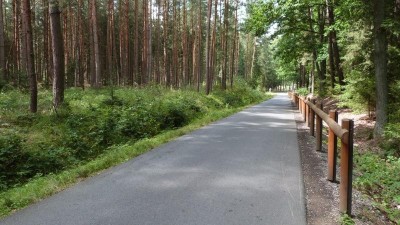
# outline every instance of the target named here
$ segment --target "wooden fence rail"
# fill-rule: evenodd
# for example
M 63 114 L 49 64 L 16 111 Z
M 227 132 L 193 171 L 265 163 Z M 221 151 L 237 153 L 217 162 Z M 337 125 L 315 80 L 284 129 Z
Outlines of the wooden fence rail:
M 338 155 L 337 152 L 337 143 L 339 138 L 341 142 L 340 163 L 340 199 L 339 208 L 340 212 L 351 215 L 352 197 L 352 184 L 353 162 L 353 140 L 354 124 L 352 120 L 346 119 L 342 120 L 341 127 L 338 123 L 338 114 L 336 110 L 331 110 L 327 115 L 323 110 L 322 102 L 316 103 L 316 99 L 312 99 L 299 96 L 295 93 L 289 91 L 289 96 L 300 112 L 303 116 L 303 119 L 310 129 L 310 135 L 315 136 L 316 138 L 316 151 L 322 151 L 322 138 L 323 120 L 328 126 L 329 131 L 328 134 L 328 175 L 327 179 L 332 182 L 337 182 L 336 175 L 336 168 Z

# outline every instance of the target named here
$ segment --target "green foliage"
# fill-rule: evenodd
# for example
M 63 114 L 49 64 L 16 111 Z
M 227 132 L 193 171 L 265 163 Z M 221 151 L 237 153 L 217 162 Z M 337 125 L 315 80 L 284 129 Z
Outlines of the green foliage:
M 361 25 L 359 21 L 355 26 L 358 30 L 348 31 L 346 34 L 346 39 L 342 42 L 346 45 L 343 66 L 346 77 L 345 81 L 346 83 L 344 90 L 338 90 L 340 102 L 339 106 L 351 108 L 357 112 L 372 111 L 376 105 L 375 86 L 375 80 L 373 68 L 373 62 L 371 61 L 372 55 L 371 40 L 370 42 L 371 32 Z M 338 89 L 342 89 L 339 86 Z
M 386 127 L 385 129 L 384 136 L 385 139 L 382 145 L 383 148 L 388 156 L 400 157 L 400 123 L 389 123 Z
M 307 96 L 309 94 L 309 90 L 306 88 L 300 88 L 295 91 L 299 96 Z
M 371 196 L 379 205 L 380 209 L 386 212 L 392 221 L 400 222 L 400 211 L 396 208 L 400 204 L 399 200 L 400 196 L 400 158 L 389 156 L 384 159 L 373 153 L 369 153 L 365 154 L 355 154 L 356 170 L 359 174 L 355 182 L 356 187 Z
M 100 155 L 104 154 L 115 146 L 152 137 L 166 131 L 182 127 L 217 110 L 241 107 L 264 99 L 265 95 L 250 88 L 243 82 L 239 81 L 240 85 L 231 90 L 225 91 L 218 91 L 208 96 L 191 91 L 172 91 L 156 87 L 152 87 L 138 90 L 121 88 L 113 90 L 108 89 L 88 90 L 71 89 L 66 92 L 67 102 L 56 111 L 51 110 L 51 92 L 45 91 L 39 93 L 41 105 L 40 114 L 28 114 L 29 96 L 16 91 L 2 92 L 0 98 L 0 191 L 22 184 L 32 178 L 59 172 L 94 159 Z
M 341 225 L 354 225 L 355 223 L 352 218 L 348 215 L 347 214 L 343 214 L 341 217 L 340 222 Z

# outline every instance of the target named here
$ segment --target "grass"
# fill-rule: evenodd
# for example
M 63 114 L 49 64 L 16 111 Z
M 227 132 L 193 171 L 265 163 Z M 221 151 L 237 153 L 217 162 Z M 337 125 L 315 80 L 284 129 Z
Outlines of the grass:
M 197 105 L 201 106 L 201 113 L 195 114 L 195 118 L 188 118 L 187 123 L 177 127 L 169 123 L 173 127 L 168 127 L 157 131 L 156 135 L 142 135 L 132 138 L 125 138 L 115 137 L 115 143 L 110 144 L 96 156 L 79 161 L 75 161 L 63 169 L 45 174 L 38 173 L 26 181 L 18 183 L 0 193 L 0 217 L 4 217 L 16 211 L 62 190 L 85 178 L 96 174 L 103 170 L 127 161 L 156 147 L 212 122 L 230 115 L 243 109 L 244 105 L 254 104 L 272 96 L 247 100 L 235 105 L 238 96 L 243 96 L 239 93 L 217 93 L 211 96 L 202 96 L 201 101 L 196 98 L 189 97 L 190 101 L 195 100 Z M 107 95 L 101 94 L 110 90 L 103 90 L 103 92 L 93 91 L 96 96 L 92 94 L 76 94 L 71 91 L 66 96 L 70 99 L 68 111 L 64 109 L 57 113 L 63 122 L 54 127 L 55 122 L 49 114 L 53 113 L 43 107 L 39 116 L 33 116 L 22 113 L 16 113 L 16 109 L 20 109 L 25 105 L 12 100 L 20 97 L 19 93 L 13 92 L 6 96 L 3 94 L 0 98 L 5 99 L 0 106 L 0 126 L 3 122 L 3 127 L 10 129 L 12 127 L 4 124 L 19 122 L 15 129 L 17 134 L 24 137 L 25 142 L 39 146 L 45 142 L 46 136 L 51 135 L 54 141 L 59 141 L 57 135 L 61 132 L 69 131 L 71 127 L 66 126 L 70 113 L 75 120 L 77 115 L 81 115 L 82 111 L 86 112 L 103 107 L 102 103 L 108 99 Z M 150 103 L 141 100 L 147 99 L 151 96 L 160 96 L 160 90 L 154 90 L 150 89 L 145 92 L 139 92 L 131 93 L 123 90 L 119 93 L 125 95 L 123 101 L 130 101 L 129 106 L 145 107 L 137 103 L 141 101 L 145 105 Z M 177 102 L 173 100 L 182 95 L 198 95 L 192 92 L 179 93 L 161 90 L 163 96 L 167 96 L 160 110 L 171 110 L 181 116 L 186 116 L 174 111 Z M 100 120 L 109 119 L 108 115 L 109 111 L 101 112 Z M 27 124 L 31 126 L 32 134 L 23 129 Z M 48 98 L 48 94 L 42 94 L 42 101 Z M 181 109 L 192 113 L 191 109 L 183 108 Z M 67 119 L 63 117 L 64 112 L 68 114 Z M 57 157 L 62 156 L 66 152 L 61 152 Z M 150 97 L 152 103 L 157 98 Z M 179 101 L 189 100 L 183 97 Z M 141 111 L 135 108 L 134 113 Z M 37 132 L 40 128 L 44 132 Z M 27 151 L 36 151 L 34 148 Z M 91 124 L 84 124 L 91 127 Z M 14 143 L 9 141 L 5 143 Z M 172 119 L 173 122 L 178 122 Z

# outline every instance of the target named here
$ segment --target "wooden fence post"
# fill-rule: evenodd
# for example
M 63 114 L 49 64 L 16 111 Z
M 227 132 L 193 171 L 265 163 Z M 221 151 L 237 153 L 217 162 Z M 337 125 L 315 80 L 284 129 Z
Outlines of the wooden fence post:
M 314 127 L 315 129 L 315 114 L 314 110 L 310 108 L 310 120 L 309 118 L 310 124 L 310 134 L 311 136 L 315 136 Z M 316 100 L 313 98 L 312 100 L 311 98 L 311 103 L 315 105 Z
M 342 128 L 348 130 L 348 138 L 347 136 L 348 144 L 342 141 L 341 150 L 341 160 L 340 171 L 341 175 L 340 182 L 340 212 L 345 213 L 351 216 L 352 194 L 352 183 L 353 161 L 353 140 L 354 124 L 353 120 L 343 119 L 342 122 Z
M 318 115 L 317 114 L 316 123 L 316 151 L 322 151 L 322 129 L 323 125 L 322 122 L 322 118 Z M 317 108 L 322 109 L 323 109 L 322 102 L 320 102 L 316 104 Z
M 309 128 L 310 126 L 310 117 L 309 119 L 310 112 L 310 108 L 308 104 L 305 104 L 306 108 L 306 123 Z M 308 96 L 306 99 L 308 101 L 310 100 Z
M 303 121 L 306 122 L 307 114 L 306 110 L 306 106 L 305 99 L 302 100 L 303 110 Z
M 332 182 L 336 182 L 336 174 L 337 154 L 337 137 L 331 128 L 329 128 L 328 143 L 328 175 L 327 179 Z M 337 122 L 338 120 L 338 114 L 336 110 L 330 110 L 329 115 L 329 117 Z

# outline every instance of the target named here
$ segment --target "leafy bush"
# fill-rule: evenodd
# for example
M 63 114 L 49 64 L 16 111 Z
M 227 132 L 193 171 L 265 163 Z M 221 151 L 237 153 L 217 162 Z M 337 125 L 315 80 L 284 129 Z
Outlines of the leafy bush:
M 385 131 L 385 139 L 383 144 L 383 148 L 384 148 L 387 155 L 391 156 L 400 157 L 400 123 L 391 123 L 386 126 Z
M 299 96 L 307 96 L 309 94 L 309 90 L 306 88 L 300 88 L 295 91 Z
M 27 176 L 29 172 L 26 167 L 26 163 L 28 158 L 28 154 L 23 151 L 22 142 L 21 137 L 15 134 L 11 133 L 9 134 L 1 134 L 0 137 L 0 190 L 8 186 L 7 185 L 15 183 Z

